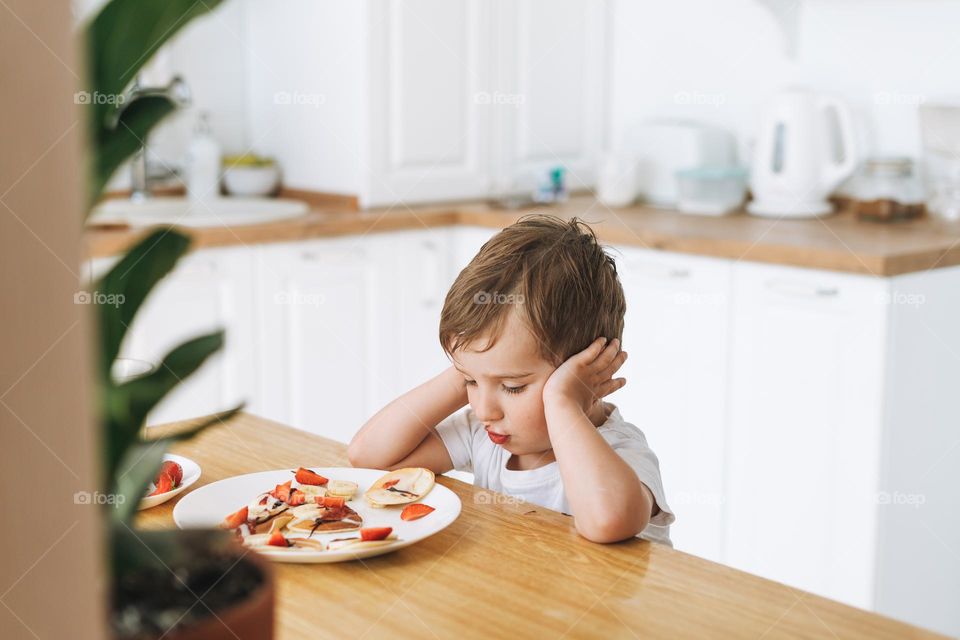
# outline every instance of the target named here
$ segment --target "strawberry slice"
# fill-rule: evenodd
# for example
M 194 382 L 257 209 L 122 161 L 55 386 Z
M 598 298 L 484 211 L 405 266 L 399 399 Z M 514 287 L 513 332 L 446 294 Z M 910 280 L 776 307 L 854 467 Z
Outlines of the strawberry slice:
M 284 502 L 288 502 L 290 495 L 292 481 L 288 481 L 277 485 L 274 490 L 270 492 L 270 495 Z
M 320 506 L 332 508 L 341 508 L 345 506 L 345 498 L 341 496 L 317 496 L 314 501 Z
M 402 511 L 400 516 L 402 520 L 407 521 L 415 520 L 423 517 L 434 511 L 434 508 L 422 503 L 414 503 L 406 506 Z
M 360 536 L 362 541 L 371 541 L 382 540 L 388 537 L 392 532 L 392 527 L 376 527 L 372 528 L 360 528 Z
M 273 546 L 281 547 L 285 548 L 289 546 L 289 543 L 279 530 L 273 532 L 267 543 L 268 545 Z
M 329 480 L 313 471 L 300 466 L 295 473 L 295 478 L 298 483 L 316 486 L 326 485 Z
M 237 528 L 248 520 L 248 507 L 246 505 L 232 514 L 228 515 L 220 526 L 224 529 L 235 529 Z
M 306 500 L 306 496 L 303 492 L 293 488 L 286 503 L 292 507 L 299 506 L 305 504 Z
M 167 473 L 170 477 L 173 483 L 173 488 L 180 486 L 183 478 L 183 469 L 181 465 L 173 461 L 168 460 L 163 462 L 159 473 Z
M 162 494 L 172 490 L 174 488 L 174 484 L 169 474 L 161 472 L 155 480 L 156 489 L 148 495 L 153 496 Z
M 382 486 L 382 488 L 387 489 L 399 483 L 399 479 L 396 479 L 385 482 Z

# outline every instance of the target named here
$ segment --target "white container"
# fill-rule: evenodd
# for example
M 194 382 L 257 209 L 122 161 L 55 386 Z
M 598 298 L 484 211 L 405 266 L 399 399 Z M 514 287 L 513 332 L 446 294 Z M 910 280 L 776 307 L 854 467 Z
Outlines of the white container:
M 642 122 L 628 130 L 623 146 L 624 152 L 635 157 L 638 162 L 638 193 L 643 201 L 654 206 L 675 207 L 678 199 L 676 172 L 680 170 L 705 166 L 733 166 L 737 164 L 736 140 L 732 133 L 721 128 L 692 121 L 675 119 L 656 119 Z
M 193 201 L 205 201 L 219 198 L 220 194 L 219 180 L 221 167 L 221 152 L 220 147 L 210 130 L 207 113 L 201 113 L 195 135 L 188 148 L 186 165 L 187 171 L 186 182 L 188 198 Z
M 684 213 L 719 216 L 733 212 L 740 208 L 745 200 L 747 171 L 740 167 L 700 167 L 700 168 L 677 171 L 678 196 L 677 209 Z
M 259 166 L 237 166 L 227 167 L 223 176 L 224 186 L 229 194 L 237 196 L 267 196 L 274 193 L 279 183 L 280 174 L 277 166 L 272 164 Z
M 637 163 L 636 159 L 628 155 L 609 155 L 601 163 L 597 173 L 596 194 L 599 201 L 609 207 L 624 207 L 633 204 L 637 197 L 638 188 Z

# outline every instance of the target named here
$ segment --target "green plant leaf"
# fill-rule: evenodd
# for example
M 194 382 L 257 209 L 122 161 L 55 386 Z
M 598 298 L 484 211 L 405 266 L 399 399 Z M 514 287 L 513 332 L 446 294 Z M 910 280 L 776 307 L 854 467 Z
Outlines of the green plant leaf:
M 160 96 L 149 96 L 136 99 L 125 105 L 116 127 L 112 128 L 102 122 L 94 126 L 92 138 L 95 149 L 93 156 L 94 163 L 89 172 L 88 203 L 87 212 L 92 211 L 92 206 L 102 193 L 108 182 L 116 171 L 126 160 L 143 146 L 151 130 L 161 121 L 175 111 L 176 107 L 168 98 Z
M 113 518 L 118 522 L 129 522 L 137 510 L 140 501 L 158 472 L 165 454 L 171 443 L 191 437 L 212 425 L 226 422 L 243 408 L 242 404 L 231 409 L 200 418 L 183 431 L 167 437 L 151 441 L 139 441 L 127 447 L 115 478 L 113 492 L 117 497 L 116 504 L 109 505 Z
M 216 8 L 223 0 L 113 0 L 108 2 L 88 26 L 87 36 L 89 71 L 92 86 L 107 95 L 120 95 L 145 64 L 150 61 L 159 48 L 195 18 Z
M 207 359 L 223 346 L 223 332 L 219 331 L 193 339 L 176 347 L 165 356 L 156 370 L 148 374 L 112 387 L 107 409 L 110 421 L 107 446 L 109 471 L 114 473 L 128 447 L 138 440 L 141 429 L 149 412 L 173 389 L 198 369 Z
M 110 380 L 110 368 L 119 354 L 123 339 L 136 314 L 147 296 L 157 283 L 172 270 L 178 260 L 187 252 L 190 242 L 188 237 L 171 229 L 158 229 L 149 234 L 124 256 L 102 279 L 97 285 L 97 291 L 116 304 L 98 304 L 99 325 L 101 344 L 100 377 L 105 380 Z

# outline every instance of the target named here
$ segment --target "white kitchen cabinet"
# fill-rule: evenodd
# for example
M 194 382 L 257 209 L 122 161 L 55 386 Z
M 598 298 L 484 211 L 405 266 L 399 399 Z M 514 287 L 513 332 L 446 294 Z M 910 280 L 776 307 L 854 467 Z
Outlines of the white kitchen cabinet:
M 884 362 L 887 336 L 886 307 L 881 303 L 889 285 L 885 279 L 784 267 L 739 263 L 733 266 L 734 282 L 733 325 L 727 478 L 729 503 L 726 562 L 735 567 L 861 607 L 872 608 L 877 530 L 876 494 L 879 480 L 884 389 Z
M 448 229 L 357 236 L 264 246 L 258 250 L 258 291 L 261 334 L 259 342 L 261 355 L 260 388 L 265 416 L 346 443 L 370 416 L 394 398 L 440 372 L 448 363 L 438 343 L 437 332 L 444 291 L 448 284 Z
M 248 49 L 248 86 L 250 130 L 259 151 L 276 157 L 285 168 L 284 185 L 296 189 L 357 194 L 362 207 L 486 197 L 517 191 L 530 192 L 547 168 L 564 165 L 571 188 L 590 186 L 604 133 L 606 11 L 602 3 L 580 0 L 490 2 L 483 0 L 388 0 L 301 2 L 249 2 L 245 14 Z M 276 47 L 280 39 L 290 46 Z
M 491 109 L 475 98 L 489 87 L 489 61 L 494 49 L 489 20 L 489 3 L 479 0 L 370 0 L 369 71 L 369 145 L 361 197 L 365 205 L 478 197 L 486 196 L 490 190 L 489 150 Z
M 725 443 L 725 420 L 731 269 L 729 261 L 625 247 L 614 250 L 628 306 L 622 345 L 630 356 L 618 375 L 627 379 L 627 385 L 607 399 L 618 406 L 624 418 L 642 430 L 659 458 L 666 496 L 678 520 L 671 528 L 671 538 L 678 549 L 719 562 L 722 558 Z
M 485 227 L 458 226 L 451 230 L 451 241 L 450 258 L 451 269 L 449 280 L 451 284 L 461 272 L 477 254 L 484 244 L 500 231 Z
M 258 248 L 258 308 L 260 332 L 259 349 L 260 357 L 259 384 L 263 416 L 346 443 L 364 421 L 371 402 L 370 392 L 389 375 L 382 365 L 381 354 L 376 348 L 376 326 L 388 316 L 389 309 L 381 305 L 376 293 L 384 289 L 376 280 L 378 273 L 374 257 L 361 236 L 268 245 Z
M 433 229 L 383 234 L 373 234 L 368 237 L 370 251 L 377 255 L 378 267 L 382 272 L 379 280 L 385 287 L 377 294 L 382 300 L 386 313 L 376 323 L 381 348 L 390 366 L 381 387 L 382 395 L 370 410 L 371 414 L 401 394 L 437 375 L 450 364 L 439 342 L 439 323 L 445 295 L 453 279 L 450 274 L 450 236 L 453 229 Z
M 607 15 L 606 3 L 589 0 L 527 0 L 522 2 L 496 2 L 493 21 L 497 45 L 492 48 L 494 67 L 491 89 L 482 95 L 493 115 L 493 162 L 495 189 L 504 192 L 531 192 L 550 168 L 560 165 L 566 168 L 569 187 L 576 189 L 593 187 L 596 168 L 604 145 L 604 128 Z
M 249 409 L 255 411 L 255 348 L 256 334 L 254 320 L 253 262 L 248 249 L 240 248 L 210 249 L 189 254 L 157 286 L 143 304 L 127 334 L 120 355 L 159 364 L 170 350 L 191 339 L 218 329 L 225 330 L 224 348 L 168 395 L 147 417 L 148 425 L 192 418 L 226 409 L 247 400 Z

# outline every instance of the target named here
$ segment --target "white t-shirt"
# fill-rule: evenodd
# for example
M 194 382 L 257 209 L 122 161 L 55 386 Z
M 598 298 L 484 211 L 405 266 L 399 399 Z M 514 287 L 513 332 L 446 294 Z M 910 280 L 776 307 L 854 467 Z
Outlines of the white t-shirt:
M 444 419 L 437 427 L 437 432 L 445 445 L 456 470 L 474 473 L 476 486 L 523 499 L 533 504 L 567 514 L 571 511 L 564 492 L 558 461 L 530 470 L 512 470 L 505 467 L 512 454 L 491 441 L 469 406 Z M 597 428 L 598 432 L 621 458 L 625 460 L 651 492 L 660 510 L 637 537 L 672 546 L 669 536 L 669 526 L 676 519 L 666 502 L 657 457 L 648 446 L 644 434 L 635 426 L 624 421 L 615 405 L 605 403 L 611 411 L 605 423 Z

